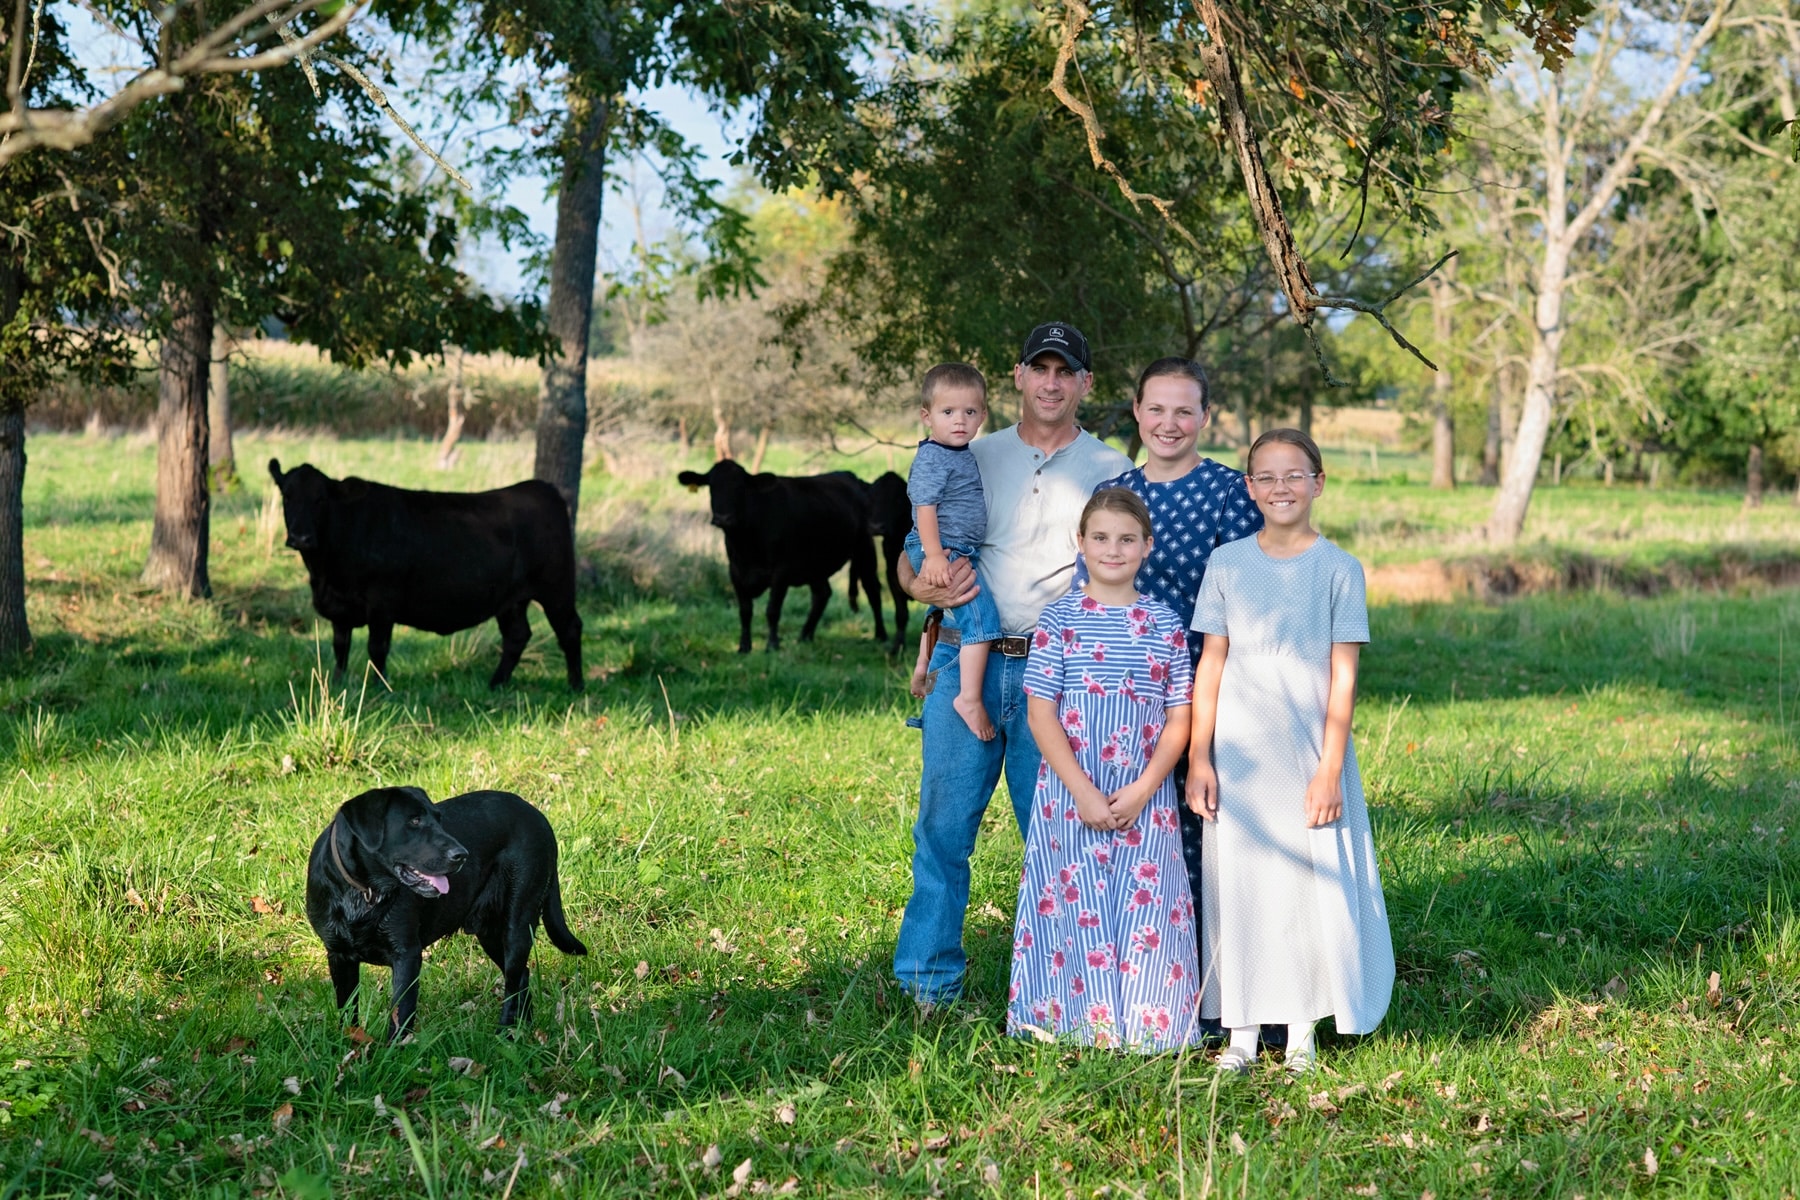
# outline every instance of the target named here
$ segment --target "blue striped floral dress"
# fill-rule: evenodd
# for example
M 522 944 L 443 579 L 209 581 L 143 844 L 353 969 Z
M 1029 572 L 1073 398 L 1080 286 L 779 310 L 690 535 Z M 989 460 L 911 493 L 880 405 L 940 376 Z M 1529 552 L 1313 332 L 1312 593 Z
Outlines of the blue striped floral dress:
M 1155 1052 L 1198 1043 L 1195 907 L 1184 866 L 1173 779 L 1165 780 L 1130 829 L 1101 832 L 1081 824 L 1072 794 L 1047 763 L 1040 766 L 1018 900 L 1008 1016 L 1009 1033 L 1037 1033 L 1095 1045 Z M 1190 704 L 1191 668 L 1182 622 L 1168 607 L 1142 594 L 1133 606 L 1106 606 L 1079 591 L 1046 607 L 1034 634 L 1023 686 L 1028 695 L 1054 701 L 1077 762 L 1103 792 L 1110 794 L 1141 776 L 1164 728 L 1167 709 Z

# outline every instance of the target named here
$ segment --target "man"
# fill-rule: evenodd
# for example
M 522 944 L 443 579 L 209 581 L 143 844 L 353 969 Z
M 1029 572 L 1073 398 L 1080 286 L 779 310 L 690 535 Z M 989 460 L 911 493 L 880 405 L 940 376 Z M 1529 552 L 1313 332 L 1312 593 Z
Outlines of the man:
M 956 644 L 941 638 L 931 663 L 937 679 L 923 712 L 923 767 L 913 863 L 914 889 L 903 918 L 895 956 L 895 976 L 924 1010 L 960 996 L 966 963 L 961 937 L 970 886 L 969 862 L 983 815 L 1003 768 L 1021 837 L 1026 830 L 1041 757 L 1028 727 L 1023 681 L 1029 638 L 1045 605 L 1067 592 L 1073 579 L 1078 518 L 1096 485 L 1131 468 L 1127 458 L 1077 427 L 1077 408 L 1094 384 L 1086 338 L 1071 325 L 1052 323 L 1032 329 L 1012 376 L 1022 402 L 1018 424 L 972 442 L 986 498 L 989 524 L 978 554 L 1006 635 L 993 644 L 982 697 L 998 734 L 991 742 L 979 739 L 952 707 L 959 685 Z M 950 607 L 965 602 L 977 591 L 972 571 L 959 559 L 947 587 L 927 587 L 901 563 L 901 583 L 921 603 Z

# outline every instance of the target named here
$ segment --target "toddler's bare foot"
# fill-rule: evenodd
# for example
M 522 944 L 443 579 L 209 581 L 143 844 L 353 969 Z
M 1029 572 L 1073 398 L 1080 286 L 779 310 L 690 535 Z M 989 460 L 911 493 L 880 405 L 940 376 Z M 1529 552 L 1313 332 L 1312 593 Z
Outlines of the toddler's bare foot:
M 959 694 L 953 701 L 953 707 L 977 738 L 985 742 L 995 739 L 996 732 L 982 702 L 977 698 L 965 697 Z
M 928 673 L 925 663 L 922 662 L 915 666 L 910 682 L 910 693 L 916 699 L 923 700 L 927 695 L 926 685 Z

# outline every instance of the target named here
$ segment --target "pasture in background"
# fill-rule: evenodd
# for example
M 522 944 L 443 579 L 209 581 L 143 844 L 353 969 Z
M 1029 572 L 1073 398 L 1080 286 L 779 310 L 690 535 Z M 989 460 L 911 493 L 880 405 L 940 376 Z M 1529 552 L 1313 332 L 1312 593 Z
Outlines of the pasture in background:
M 492 626 L 447 638 L 398 630 L 396 692 L 364 674 L 360 633 L 346 690 L 326 686 L 330 632 L 317 622 L 259 466 L 270 456 L 406 486 L 474 490 L 527 475 L 528 442 L 471 442 L 456 470 L 436 471 L 430 442 L 237 436 L 245 490 L 215 498 L 212 602 L 170 601 L 137 585 L 150 518 L 153 450 L 141 436 L 36 435 L 25 497 L 33 657 L 0 683 L 0 1050 L 0 1177 L 26 1194 L 547 1195 L 835 1194 L 1198 1195 L 1209 1186 L 1253 1194 L 1606 1194 L 1653 1189 L 1777 1195 L 1800 1188 L 1794 1055 L 1800 1010 L 1800 930 L 1791 905 L 1800 751 L 1800 595 L 1742 571 L 1723 589 L 1679 587 L 1723 562 L 1790 562 L 1796 518 L 1784 505 L 1746 514 L 1737 495 L 1581 484 L 1539 489 L 1514 567 L 1599 561 L 1604 574 L 1543 573 L 1536 593 L 1499 603 L 1445 567 L 1443 591 L 1374 605 L 1357 728 L 1401 971 L 1393 1010 L 1380 1033 L 1357 1044 L 1326 1038 L 1325 1074 L 1297 1084 L 1271 1070 L 1218 1090 L 1203 1059 L 1134 1059 L 1001 1037 L 1019 849 L 1003 795 L 991 807 L 974 865 L 969 1002 L 923 1024 L 887 977 L 908 871 L 919 750 L 904 675 L 837 591 L 815 644 L 739 657 L 721 538 L 673 472 L 708 460 L 650 436 L 617 438 L 584 484 L 579 539 L 589 692 L 571 699 L 543 617 L 511 686 L 491 694 Z M 494 1036 L 493 968 L 469 938 L 439 944 L 425 967 L 417 1041 L 394 1049 L 364 1046 L 337 1028 L 323 954 L 301 911 L 306 849 L 339 803 L 374 783 L 518 790 L 556 824 L 569 920 L 591 957 L 535 956 L 536 1029 L 519 1043 Z M 1323 528 L 1382 573 L 1488 559 L 1469 537 L 1489 494 L 1428 492 L 1420 460 L 1364 447 L 1329 453 Z M 830 457 L 776 442 L 768 470 L 906 470 L 903 450 Z

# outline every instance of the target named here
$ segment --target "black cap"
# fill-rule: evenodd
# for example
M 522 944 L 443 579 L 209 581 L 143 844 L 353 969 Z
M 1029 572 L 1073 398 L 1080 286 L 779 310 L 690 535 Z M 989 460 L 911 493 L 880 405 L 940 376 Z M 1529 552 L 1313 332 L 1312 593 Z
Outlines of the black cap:
M 1020 359 L 1020 363 L 1030 363 L 1043 353 L 1050 352 L 1060 356 L 1072 367 L 1082 371 L 1091 371 L 1091 358 L 1087 340 L 1081 332 L 1069 323 L 1047 323 L 1035 327 L 1026 339 Z

